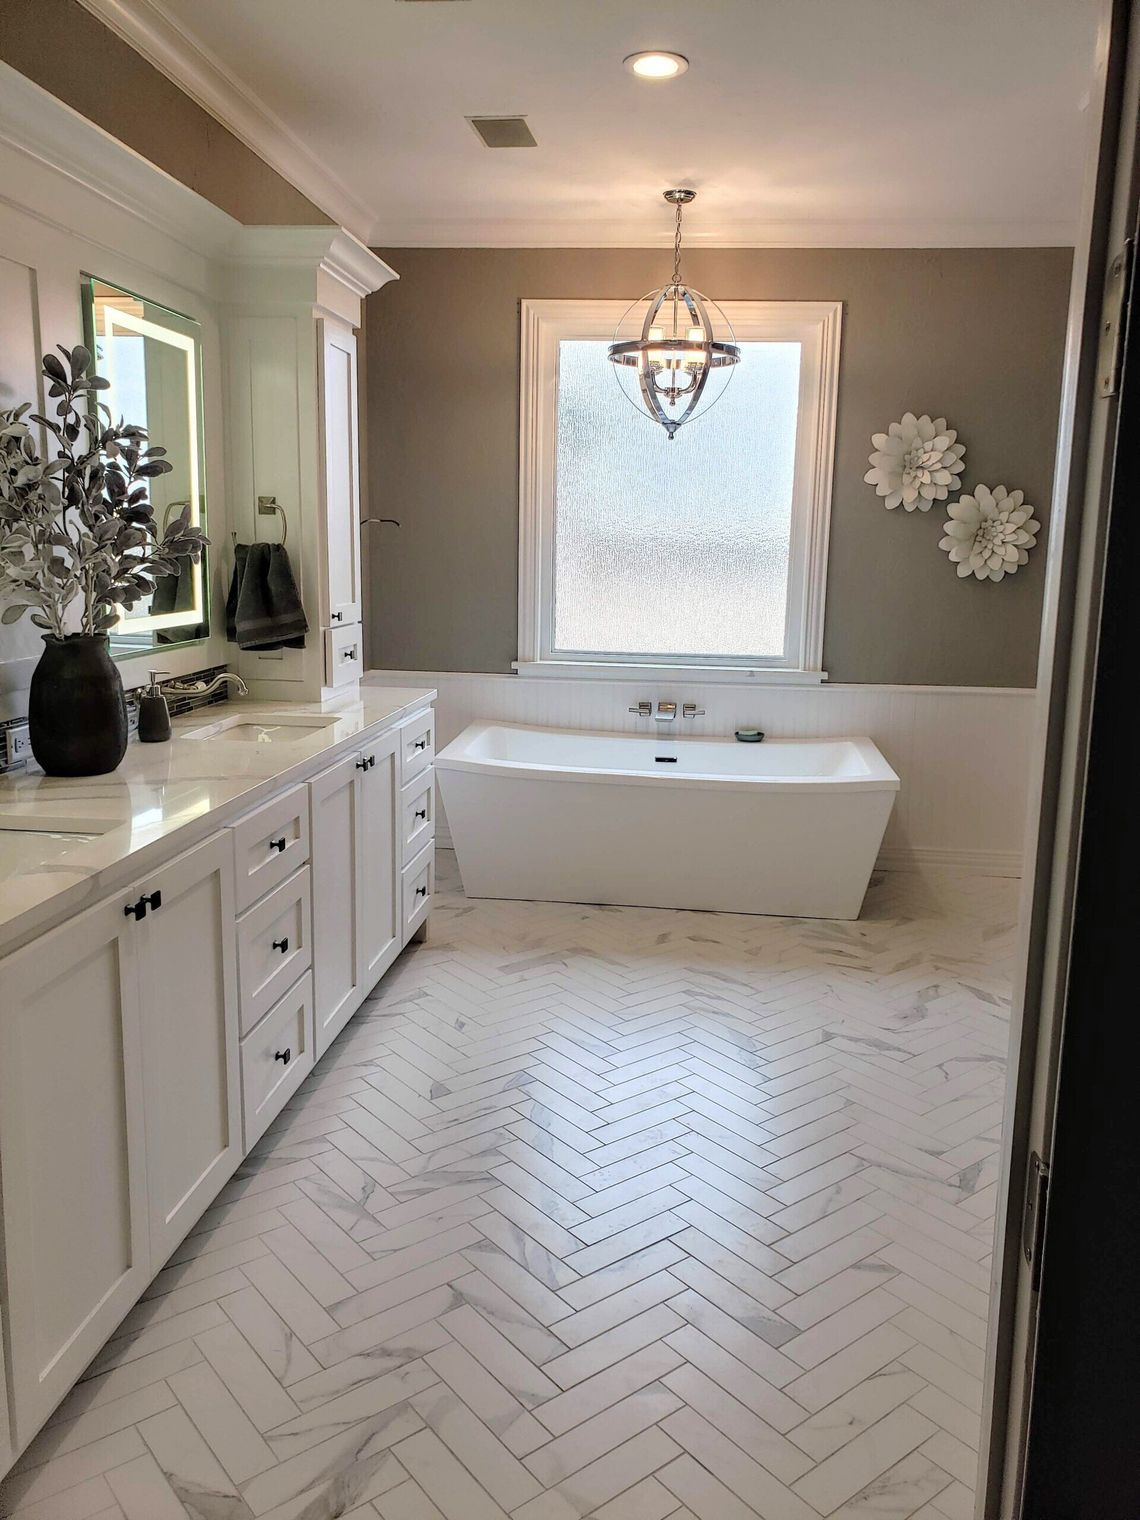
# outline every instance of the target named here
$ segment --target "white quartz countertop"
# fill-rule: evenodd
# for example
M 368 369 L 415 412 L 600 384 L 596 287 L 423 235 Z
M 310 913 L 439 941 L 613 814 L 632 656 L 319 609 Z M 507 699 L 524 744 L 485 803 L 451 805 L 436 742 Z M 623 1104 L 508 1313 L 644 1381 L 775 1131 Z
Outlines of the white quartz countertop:
M 86 778 L 51 778 L 34 769 L 0 777 L 0 953 L 134 879 L 285 788 L 348 753 L 362 735 L 386 729 L 436 698 L 435 690 L 367 685 L 345 698 L 322 703 L 255 702 L 247 698 L 203 708 L 174 720 L 171 741 L 147 745 L 133 739 L 119 768 L 108 775 Z M 189 737 L 197 730 L 238 719 L 271 730 L 268 738 Z M 331 724 L 310 730 L 287 723 L 309 715 L 333 719 Z M 282 714 L 286 721 L 274 726 L 273 714 Z

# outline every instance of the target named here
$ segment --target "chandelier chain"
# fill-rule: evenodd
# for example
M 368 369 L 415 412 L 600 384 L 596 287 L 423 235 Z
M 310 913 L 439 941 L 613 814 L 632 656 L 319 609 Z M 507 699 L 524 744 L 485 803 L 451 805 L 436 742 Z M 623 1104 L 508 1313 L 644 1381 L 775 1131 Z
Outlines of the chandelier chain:
M 675 207 L 674 263 L 672 282 L 674 286 L 680 285 L 680 273 L 682 234 L 682 218 L 683 206 L 679 200 Z

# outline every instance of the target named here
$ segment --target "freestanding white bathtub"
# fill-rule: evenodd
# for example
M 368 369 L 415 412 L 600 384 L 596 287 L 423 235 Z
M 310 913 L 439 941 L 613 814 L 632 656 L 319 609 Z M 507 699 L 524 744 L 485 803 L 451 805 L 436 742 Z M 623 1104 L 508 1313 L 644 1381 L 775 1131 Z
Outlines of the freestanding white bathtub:
M 900 781 L 869 738 L 762 742 L 595 733 L 476 721 L 436 757 L 436 772 L 467 896 L 632 905 L 839 919 L 857 919 Z

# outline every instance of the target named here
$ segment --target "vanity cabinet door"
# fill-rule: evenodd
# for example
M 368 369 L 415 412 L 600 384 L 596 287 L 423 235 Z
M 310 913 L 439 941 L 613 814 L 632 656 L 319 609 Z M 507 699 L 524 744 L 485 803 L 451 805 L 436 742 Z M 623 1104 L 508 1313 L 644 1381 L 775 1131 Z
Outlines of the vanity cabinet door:
M 0 961 L 0 1192 L 3 1214 L 2 1302 L 7 1322 L 13 1421 L 17 1447 L 25 1445 L 140 1295 L 151 1275 L 145 1189 L 143 1093 L 138 985 L 139 924 L 124 914 L 128 894 L 117 894 Z
M 348 756 L 310 781 L 310 817 L 315 1027 L 315 1055 L 318 1060 L 358 1006 L 359 958 L 356 902 L 362 838 L 360 778 L 364 775 L 363 752 Z
M 317 321 L 320 374 L 321 489 L 323 502 L 322 565 L 322 626 L 334 628 L 360 623 L 362 603 L 360 530 L 357 353 L 355 333 L 349 328 L 326 318 Z
M 148 1200 L 151 1253 L 155 1268 L 166 1259 L 232 1174 L 242 1156 L 233 851 L 232 834 L 226 830 L 170 862 L 140 884 L 140 893 L 151 895 L 152 907 L 137 926 Z M 160 906 L 152 906 L 155 891 L 162 893 Z
M 400 927 L 397 820 L 399 756 L 399 732 L 378 738 L 363 753 L 368 766 L 360 774 L 360 821 L 363 836 L 358 875 L 356 901 L 359 959 L 357 980 L 366 995 L 400 951 L 399 931 Z

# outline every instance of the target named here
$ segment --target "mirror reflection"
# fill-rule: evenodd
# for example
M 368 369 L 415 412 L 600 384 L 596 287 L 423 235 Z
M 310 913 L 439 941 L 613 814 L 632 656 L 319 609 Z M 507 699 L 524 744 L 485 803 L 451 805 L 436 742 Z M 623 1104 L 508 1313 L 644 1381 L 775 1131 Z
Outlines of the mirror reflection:
M 86 342 L 94 354 L 98 373 L 111 383 L 100 398 L 113 414 L 146 428 L 151 442 L 165 447 L 172 471 L 151 481 L 151 500 L 158 523 L 163 526 L 189 503 L 191 524 L 205 526 L 206 509 L 202 423 L 200 326 L 195 320 L 94 276 L 84 276 L 83 295 Z M 205 639 L 209 631 L 206 555 L 199 565 L 187 560 L 180 574 L 160 578 L 152 595 L 125 610 L 111 634 L 111 653 L 118 658 Z

